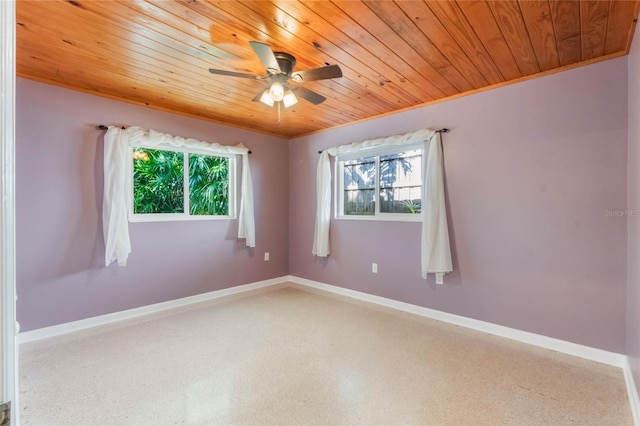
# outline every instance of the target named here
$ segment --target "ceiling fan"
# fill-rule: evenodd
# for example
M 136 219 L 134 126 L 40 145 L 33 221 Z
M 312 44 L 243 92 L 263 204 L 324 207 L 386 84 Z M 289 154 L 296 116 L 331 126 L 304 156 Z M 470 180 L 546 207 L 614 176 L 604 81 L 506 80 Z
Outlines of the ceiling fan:
M 281 103 L 286 108 L 297 103 L 296 95 L 316 105 L 326 100 L 324 96 L 303 87 L 291 85 L 289 79 L 297 83 L 342 77 L 342 71 L 338 65 L 331 65 L 297 72 L 293 72 L 296 62 L 295 56 L 282 52 L 275 52 L 266 44 L 250 40 L 250 45 L 266 69 L 268 75 L 264 76 L 214 69 L 208 69 L 211 74 L 260 80 L 270 79 L 270 86 L 259 92 L 251 101 L 256 102 L 261 102 L 269 106 L 277 105 L 279 110 Z

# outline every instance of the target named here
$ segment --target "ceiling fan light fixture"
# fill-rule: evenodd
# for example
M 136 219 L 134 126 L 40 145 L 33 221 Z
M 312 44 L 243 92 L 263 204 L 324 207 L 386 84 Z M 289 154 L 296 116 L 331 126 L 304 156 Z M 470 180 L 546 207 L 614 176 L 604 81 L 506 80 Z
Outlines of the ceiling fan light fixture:
M 292 90 L 287 90 L 284 94 L 283 99 L 283 103 L 286 109 L 287 108 L 296 104 L 298 101 Z
M 279 102 L 283 100 L 285 89 L 284 91 L 284 86 L 279 82 L 277 81 L 273 83 L 269 89 L 269 94 L 274 101 Z
M 326 66 L 293 72 L 296 64 L 296 58 L 291 54 L 284 52 L 274 52 L 267 44 L 256 41 L 250 41 L 249 43 L 262 64 L 266 68 L 267 75 L 257 75 L 246 73 L 209 68 L 211 74 L 223 76 L 250 79 L 268 82 L 269 86 L 260 90 L 250 101 L 255 102 L 260 102 L 270 107 L 277 106 L 279 118 L 281 106 L 287 108 L 297 104 L 300 98 L 313 104 L 318 105 L 324 102 L 327 98 L 311 90 L 301 86 L 295 87 L 290 86 L 289 80 L 299 83 L 338 78 L 343 76 L 340 66 L 325 64 Z
M 274 100 L 272 96 L 270 94 L 270 90 L 268 89 L 266 90 L 265 90 L 260 98 L 260 102 L 261 102 L 271 107 L 274 105 Z

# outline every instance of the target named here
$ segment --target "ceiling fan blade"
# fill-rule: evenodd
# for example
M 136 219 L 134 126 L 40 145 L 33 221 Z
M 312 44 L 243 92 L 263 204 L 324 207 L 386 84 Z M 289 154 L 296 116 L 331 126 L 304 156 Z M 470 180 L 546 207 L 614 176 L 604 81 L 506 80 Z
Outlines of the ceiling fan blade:
M 229 71 L 215 69 L 209 68 L 209 72 L 216 75 L 222 75 L 226 76 L 237 77 L 253 79 L 260 79 L 260 77 L 255 75 L 245 73 L 241 73 Z
M 300 71 L 292 74 L 292 79 L 297 82 L 306 81 L 312 81 L 317 80 L 330 79 L 342 77 L 342 71 L 338 65 L 332 65 L 323 67 Z
M 254 41 L 250 41 L 251 46 L 268 72 L 273 73 L 280 73 L 281 71 L 280 67 L 272 50 L 268 45 L 263 43 Z
M 308 101 L 316 105 L 317 105 L 325 101 L 326 99 L 325 97 L 317 93 L 303 87 L 294 87 L 293 90 L 295 94 Z
M 262 96 L 265 91 L 265 90 L 269 90 L 267 89 L 261 89 L 258 93 L 252 100 L 252 102 L 260 102 L 260 100 Z

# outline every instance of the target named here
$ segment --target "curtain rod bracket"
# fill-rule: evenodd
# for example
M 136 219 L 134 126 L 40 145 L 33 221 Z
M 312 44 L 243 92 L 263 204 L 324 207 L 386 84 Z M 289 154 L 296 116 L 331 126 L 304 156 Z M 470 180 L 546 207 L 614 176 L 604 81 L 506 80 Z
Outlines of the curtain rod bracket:
M 108 130 L 108 126 L 104 125 L 100 124 L 102 125 L 97 125 L 96 128 L 98 130 Z M 127 128 L 124 126 L 121 127 L 123 130 Z

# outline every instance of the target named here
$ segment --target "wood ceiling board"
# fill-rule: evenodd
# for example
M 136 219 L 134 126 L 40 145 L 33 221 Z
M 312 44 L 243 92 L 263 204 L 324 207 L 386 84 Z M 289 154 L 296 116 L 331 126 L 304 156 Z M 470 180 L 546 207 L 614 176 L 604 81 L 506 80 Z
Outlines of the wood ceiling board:
M 410 45 L 390 28 L 370 9 L 364 3 L 355 1 L 337 1 L 333 3 L 352 19 L 367 23 L 366 28 L 370 34 L 382 43 L 389 49 L 394 52 L 428 80 L 445 96 L 450 96 L 460 92 L 454 87 L 428 62 Z
M 56 62 L 64 53 L 61 48 L 45 43 L 40 50 L 32 52 L 31 48 L 39 46 L 33 44 L 27 49 L 28 57 L 35 57 L 43 63 L 47 64 L 56 74 L 58 80 L 69 82 L 82 87 L 88 87 L 86 82 L 92 82 L 90 87 L 94 87 L 102 93 L 108 93 L 124 99 L 129 99 L 138 101 L 144 100 L 147 105 L 168 109 L 174 102 L 184 99 L 189 101 L 178 105 L 180 109 L 190 113 L 196 113 L 192 109 L 198 105 L 197 110 L 207 109 L 211 115 L 216 116 L 211 108 L 216 106 L 222 109 L 230 108 L 224 97 L 205 92 L 193 85 L 187 87 L 180 81 L 162 76 L 156 76 L 152 73 L 146 74 L 130 69 L 126 75 L 117 69 L 109 71 L 104 71 L 109 64 L 93 57 L 74 57 L 70 62 L 83 65 L 62 70 L 56 66 Z M 244 115 L 256 112 L 244 106 L 240 109 L 234 109 L 236 122 L 243 122 Z M 117 85 L 110 84 L 113 80 L 117 81 Z M 184 94 L 183 90 L 188 90 L 188 94 Z M 126 95 L 121 94 L 125 88 Z
M 500 2 L 489 1 L 488 3 L 503 34 L 523 75 L 528 75 L 540 72 L 540 68 L 527 31 L 518 3 L 512 0 L 498 1 Z
M 529 36 L 539 65 L 542 71 L 544 71 L 559 67 L 560 63 L 556 43 L 556 39 L 548 1 L 519 0 L 518 4 L 522 13 Z
M 506 41 L 490 9 L 485 1 L 470 0 L 458 2 L 457 4 L 483 44 L 488 53 L 498 67 L 503 77 L 507 80 L 517 79 L 523 76 Z
M 444 26 L 443 30 L 448 31 L 467 56 L 484 77 L 486 81 L 493 85 L 505 81 L 505 79 L 491 57 L 486 50 L 476 33 L 467 20 L 465 15 L 455 2 L 436 2 L 427 3 L 434 15 Z
M 379 86 L 379 93 L 388 99 L 394 98 L 394 108 L 420 104 L 420 100 L 417 95 L 393 82 L 395 70 L 355 43 L 341 31 L 334 27 L 318 14 L 305 7 L 302 3 L 284 1 L 279 4 L 279 10 L 297 22 L 306 24 L 298 29 L 296 36 L 290 40 L 292 50 L 313 48 L 310 53 L 317 54 L 314 50 L 323 52 L 334 58 L 343 68 L 344 77 L 350 78 L 349 70 L 353 70 L 359 76 L 366 76 L 369 81 L 366 87 L 373 91 L 375 86 Z M 266 6 L 260 2 L 252 5 L 262 18 L 268 20 L 274 18 L 268 13 L 276 6 L 270 3 Z M 332 42 L 323 36 L 330 33 Z M 235 2 L 228 2 L 238 8 L 239 4 Z M 321 46 L 316 48 L 314 44 Z
M 87 62 L 87 58 L 76 58 L 64 52 L 57 52 L 56 58 L 66 58 L 62 63 L 73 66 L 63 72 L 67 81 L 77 82 L 77 70 L 83 69 L 80 80 L 89 81 L 104 81 L 117 80 L 115 85 L 128 88 L 128 94 L 120 97 L 139 103 L 143 99 L 145 104 L 163 110 L 171 109 L 171 104 L 167 104 L 169 98 L 183 98 L 189 101 L 174 105 L 185 113 L 198 116 L 209 115 L 212 119 L 237 125 L 242 124 L 246 125 L 246 115 L 252 116 L 254 125 L 261 127 L 271 127 L 277 119 L 272 118 L 261 123 L 256 118 L 264 115 L 256 103 L 246 102 L 254 97 L 260 87 L 259 85 L 252 89 L 242 86 L 234 86 L 229 83 L 238 84 L 234 81 L 220 84 L 216 93 L 202 92 L 197 87 L 216 86 L 215 81 L 208 80 L 206 86 L 202 78 L 209 78 L 209 74 L 202 63 L 190 68 L 195 72 L 200 72 L 201 76 L 192 78 L 187 71 L 181 69 L 178 73 L 170 70 L 169 72 L 184 79 L 182 84 L 174 85 L 171 77 L 163 77 L 156 74 L 157 68 L 153 67 L 141 72 L 126 63 L 121 62 L 123 55 L 133 64 L 141 64 L 140 55 L 125 54 L 126 48 L 119 52 L 113 52 L 111 63 L 117 66 L 107 74 L 103 72 L 107 64 L 97 59 L 98 67 L 77 66 Z M 344 120 L 344 115 L 337 113 L 332 120 L 318 121 L 320 125 L 331 125 L 340 119 Z M 242 101 L 234 106 L 227 102 L 231 93 L 242 97 Z M 101 93 L 109 93 L 113 98 L 115 93 L 111 88 L 97 85 Z M 148 40 L 138 34 L 145 32 L 138 28 L 138 32 L 128 39 Z M 121 71 L 126 69 L 128 77 L 135 77 L 134 81 L 127 81 Z M 197 59 L 190 55 L 183 55 L 177 58 Z M 114 21 L 104 28 L 114 28 Z M 220 111 L 226 111 L 225 114 L 216 113 L 215 106 Z M 201 99 L 208 99 L 206 106 Z M 86 85 L 75 84 L 86 89 Z M 104 37 L 101 44 L 107 44 Z M 162 54 L 166 56 L 167 50 L 163 50 Z M 183 64 L 178 59 L 175 64 Z M 52 68 L 58 68 L 57 62 Z M 85 71 L 94 71 L 90 75 Z M 146 52 L 152 52 L 148 49 L 142 50 Z M 66 27 L 72 27 L 71 22 Z M 161 39 L 167 43 L 167 38 Z M 138 43 L 129 43 L 130 46 Z
M 173 49 L 181 53 L 183 57 L 191 57 L 215 65 L 223 65 L 227 63 L 223 58 L 230 55 L 211 48 L 202 48 L 207 41 L 190 35 L 181 31 L 177 31 L 172 27 L 159 20 L 148 17 L 141 12 L 134 9 L 136 3 L 132 2 L 102 1 L 87 1 L 83 9 L 92 13 L 92 17 L 84 17 L 91 22 L 95 22 L 101 19 L 105 21 L 117 31 L 128 41 L 141 43 L 146 46 L 151 43 Z M 149 11 L 152 8 L 149 4 L 145 11 Z
M 255 74 L 265 74 L 264 70 L 253 61 L 255 55 L 248 43 L 228 43 L 212 44 L 210 40 L 210 30 L 211 22 L 201 22 L 204 28 L 194 24 L 195 15 L 183 17 L 169 13 L 163 8 L 163 4 L 172 2 L 161 2 L 155 3 L 143 1 L 128 1 L 123 4 L 131 10 L 123 16 L 127 22 L 134 21 L 126 17 L 132 15 L 141 17 L 140 25 L 155 34 L 162 34 L 164 40 L 171 39 L 188 49 L 192 49 L 197 57 L 207 62 L 211 68 L 222 67 L 228 67 L 229 63 L 240 64 L 234 67 L 233 71 L 243 72 Z
M 370 31 L 376 32 L 375 22 L 368 22 L 366 28 L 356 22 L 333 3 L 325 1 L 304 1 L 303 4 L 313 10 L 315 14 L 322 17 L 325 22 L 333 27 L 332 31 L 338 31 L 344 34 L 344 45 L 347 49 L 361 46 L 351 54 L 375 66 L 391 83 L 402 86 L 404 90 L 415 95 L 419 99 L 419 103 L 429 100 L 437 99 L 445 96 L 443 92 L 417 71 L 400 56 L 373 36 Z M 381 26 L 386 27 L 382 22 L 377 23 Z
M 395 108 L 394 102 L 400 102 L 398 98 L 392 98 L 388 90 L 378 86 L 377 74 L 363 64 L 355 64 L 361 67 L 355 71 L 325 52 L 329 48 L 325 45 L 323 49 L 313 46 L 314 42 L 318 43 L 319 36 L 311 31 L 305 31 L 307 39 L 303 41 L 297 38 L 272 38 L 270 44 L 274 50 L 285 50 L 294 52 L 294 47 L 278 47 L 295 42 L 295 54 L 297 61 L 303 66 L 296 69 L 311 68 L 321 66 L 327 63 L 339 63 L 343 73 L 343 78 L 339 79 L 340 83 L 354 90 L 362 88 L 370 94 L 369 101 L 381 106 L 381 111 L 389 111 Z M 271 23 L 271 19 L 245 9 L 243 5 L 236 2 L 221 2 L 222 7 L 216 11 L 225 14 L 224 19 L 234 22 L 239 20 L 234 13 L 247 19 L 249 23 L 243 21 L 242 25 L 259 25 L 266 31 L 277 29 L 282 30 L 276 25 Z M 206 13 L 208 10 L 204 4 L 197 3 L 189 3 L 190 7 L 196 8 Z M 374 75 L 374 79 L 368 79 L 364 76 L 368 73 Z M 353 60 L 348 56 L 344 55 L 338 59 Z M 251 6 L 255 6 L 258 2 L 252 2 Z M 337 50 L 337 54 L 342 54 L 341 50 Z M 310 57 L 320 59 L 309 60 Z
M 630 44 L 634 26 L 634 18 L 638 16 L 637 11 L 638 3 L 631 1 L 613 1 L 610 7 L 605 47 L 605 54 L 610 54 L 626 50 Z
M 397 112 L 614 57 L 627 53 L 635 27 L 640 0 L 475 1 L 287 1 L 281 0 L 241 2 L 194 0 L 45 1 L 17 0 L 17 74 L 24 77 L 110 98 L 284 137 L 298 136 Z M 296 105 L 282 111 L 282 123 L 276 126 L 277 110 L 252 100 L 269 82 L 210 74 L 208 68 L 263 75 L 267 72 L 248 43 L 253 40 L 266 43 L 276 50 L 294 54 L 298 71 L 337 63 L 343 71 L 343 78 L 305 82 L 301 86 L 328 98 L 317 107 L 302 99 Z
M 206 85 L 204 80 L 208 75 L 201 62 L 188 64 L 180 61 L 164 62 L 163 58 L 172 58 L 171 54 L 179 55 L 166 49 L 156 55 L 148 55 L 154 50 L 147 48 L 142 48 L 136 43 L 130 43 L 104 32 L 100 35 L 97 29 L 94 34 L 89 30 L 85 31 L 85 37 L 72 39 L 66 44 L 61 41 L 66 39 L 65 34 L 45 28 L 37 18 L 32 20 L 33 25 L 19 29 L 19 31 L 34 31 L 40 39 L 28 45 L 32 47 L 39 45 L 40 53 L 46 53 L 56 48 L 56 54 L 53 59 L 55 67 L 67 67 L 73 69 L 95 63 L 100 65 L 100 69 L 108 69 L 113 67 L 112 73 L 113 77 L 106 80 L 99 78 L 101 82 L 114 80 L 124 70 L 134 74 L 138 69 L 144 75 L 158 76 L 155 84 L 174 80 L 189 88 L 198 87 L 202 88 L 211 87 L 208 80 Z M 253 97 L 260 87 L 260 83 L 250 81 L 244 95 Z M 220 83 L 218 90 L 223 91 L 228 88 Z M 185 82 L 199 82 L 198 84 L 185 85 Z M 181 75 L 181 80 L 174 79 L 175 75 Z M 190 61 L 196 62 L 191 56 L 186 56 Z M 208 96 L 213 93 L 200 93 Z M 127 47 L 131 49 L 124 55 Z M 47 18 L 39 18 L 44 22 Z M 27 48 L 18 44 L 19 48 Z
M 585 60 L 604 55 L 610 2 L 601 1 L 581 0 L 580 7 L 582 34 L 582 59 Z
M 204 85 L 204 79 L 209 75 L 203 67 L 205 63 L 190 55 L 181 54 L 178 50 L 163 46 L 144 38 L 135 33 L 129 34 L 127 38 L 121 38 L 112 34 L 114 26 L 110 25 L 103 31 L 89 27 L 84 32 L 82 38 L 72 38 L 58 32 L 48 31 L 45 25 L 48 20 L 44 14 L 38 14 L 30 20 L 36 24 L 19 29 L 19 31 L 36 31 L 44 43 L 51 43 L 56 46 L 55 41 L 70 39 L 70 45 L 62 45 L 68 49 L 65 55 L 61 55 L 59 59 L 60 66 L 79 67 L 84 63 L 68 57 L 79 52 L 94 52 L 98 55 L 114 65 L 114 71 L 116 75 L 120 69 L 134 70 L 140 68 L 144 69 L 146 74 L 154 74 L 158 73 L 169 76 L 178 74 L 185 77 L 185 82 L 201 81 L 200 86 Z M 68 28 L 74 24 L 74 20 L 66 21 L 66 15 L 62 14 L 59 19 L 61 24 Z M 246 95 L 252 97 L 259 86 L 255 85 L 255 91 L 248 91 Z M 117 30 L 120 35 L 127 33 L 122 30 Z
M 384 1 L 380 2 L 365 0 L 364 2 L 391 28 L 410 45 L 427 61 L 436 69 L 460 92 L 473 90 L 473 86 L 467 80 L 423 33 L 417 28 L 412 20 L 400 9 L 396 3 L 389 1 Z
M 340 116 L 346 115 L 347 118 L 359 117 L 363 114 L 378 114 L 382 112 L 382 109 L 374 110 L 370 108 L 371 102 L 364 107 L 358 103 L 352 101 L 354 93 L 343 89 L 332 81 L 314 82 L 315 88 L 307 84 L 309 88 L 324 95 L 328 98 L 333 98 L 342 105 L 350 105 L 352 109 L 357 110 L 364 109 L 360 114 L 345 113 L 338 110 L 335 115 Z M 175 12 L 177 8 L 179 13 L 187 13 L 194 20 L 209 20 L 201 15 L 193 11 L 185 10 L 183 6 L 175 2 L 160 2 L 160 5 L 168 10 Z M 218 81 L 224 81 L 228 84 L 234 83 L 239 84 L 243 81 L 241 80 L 228 77 L 210 75 L 209 78 Z M 252 50 L 249 51 L 252 58 L 251 62 L 257 65 L 257 74 L 265 74 L 266 72 L 260 63 L 258 58 Z M 218 21 L 211 26 L 216 28 L 216 32 L 227 30 L 226 26 Z M 229 36 L 238 38 L 242 37 L 249 38 L 239 31 L 232 32 L 234 33 L 229 32 Z M 239 69 L 232 69 L 232 71 L 247 71 Z M 343 94 L 348 92 L 349 96 Z M 178 9 L 183 7 L 182 11 Z M 222 67 L 227 69 L 230 67 Z
M 464 52 L 454 38 L 441 23 L 426 3 L 414 1 L 406 2 L 399 1 L 397 4 L 414 23 L 415 25 L 468 81 L 475 88 L 479 88 L 484 87 L 490 84 L 485 77 L 478 69 L 473 62 Z
M 243 86 L 256 82 L 246 81 L 241 79 L 209 75 L 207 80 L 213 84 L 221 84 L 230 88 L 233 87 Z M 309 121 L 314 122 L 318 125 L 330 125 L 327 123 L 335 123 L 350 118 L 350 114 L 344 114 L 327 109 L 325 113 L 325 117 L 317 118 Z M 257 65 L 252 69 L 235 69 L 238 71 L 252 72 L 258 74 L 266 74 L 255 53 L 247 43 L 246 55 L 253 57 L 252 63 Z M 236 103 L 232 110 L 233 113 L 227 113 L 232 117 L 244 109 L 242 105 L 248 105 L 246 101 L 252 99 L 263 87 L 261 82 L 259 88 L 248 93 L 242 100 L 240 106 Z M 156 14 L 158 19 L 163 16 L 174 16 L 166 12 L 162 13 L 154 9 L 150 9 Z M 251 103 L 253 111 L 257 113 L 256 108 L 261 109 L 265 108 L 262 104 L 256 103 Z M 299 111 L 307 101 L 300 100 L 300 105 L 296 106 L 294 111 Z M 161 30 L 159 26 L 155 31 L 171 33 L 166 26 Z M 160 2 L 159 4 L 170 7 L 173 2 Z M 126 6 L 136 5 L 144 2 L 128 2 Z M 299 113 L 298 117 L 302 120 L 308 119 L 303 115 Z M 273 125 L 273 120 L 270 120 L 265 126 Z M 197 42 L 190 41 L 192 47 Z M 204 39 L 199 41 L 204 43 Z M 268 111 L 274 111 L 273 109 L 269 109 Z M 254 114 L 254 123 L 256 119 Z M 322 90 L 315 90 L 321 92 Z M 220 119 L 225 118 L 221 116 Z M 229 105 L 224 106 L 229 107 Z
M 379 68 L 380 64 L 368 65 L 352 54 L 351 50 L 345 50 L 345 44 L 339 45 L 328 40 L 324 35 L 330 35 L 332 39 L 340 40 L 342 33 L 324 20 L 322 28 L 316 31 L 307 26 L 300 26 L 295 37 L 289 40 L 290 46 L 289 51 L 302 52 L 301 57 L 316 55 L 318 51 L 325 53 L 330 57 L 336 58 L 332 61 L 324 61 L 328 63 L 339 63 L 346 78 L 350 80 L 352 75 L 362 76 L 366 74 L 369 80 L 366 86 L 372 91 L 376 91 L 392 105 L 389 110 L 400 106 L 416 105 L 421 103 L 419 98 L 409 91 L 402 88 L 395 84 L 386 84 L 389 79 L 383 75 Z M 273 5 L 266 7 L 261 1 L 251 6 L 265 20 L 274 19 L 268 12 L 273 9 Z M 319 23 L 321 18 L 311 12 L 304 16 L 297 17 L 286 15 L 292 19 L 298 19 L 302 22 L 312 19 Z M 232 6 L 241 6 L 236 2 L 228 2 Z M 314 43 L 318 43 L 321 47 L 315 47 Z M 288 4 L 283 2 L 284 7 Z M 318 61 L 319 65 L 323 63 Z
M 561 66 L 569 65 L 581 61 L 582 57 L 581 25 L 580 20 L 580 2 L 577 0 L 559 0 L 550 2 L 550 6 L 556 39 L 556 43 Z

